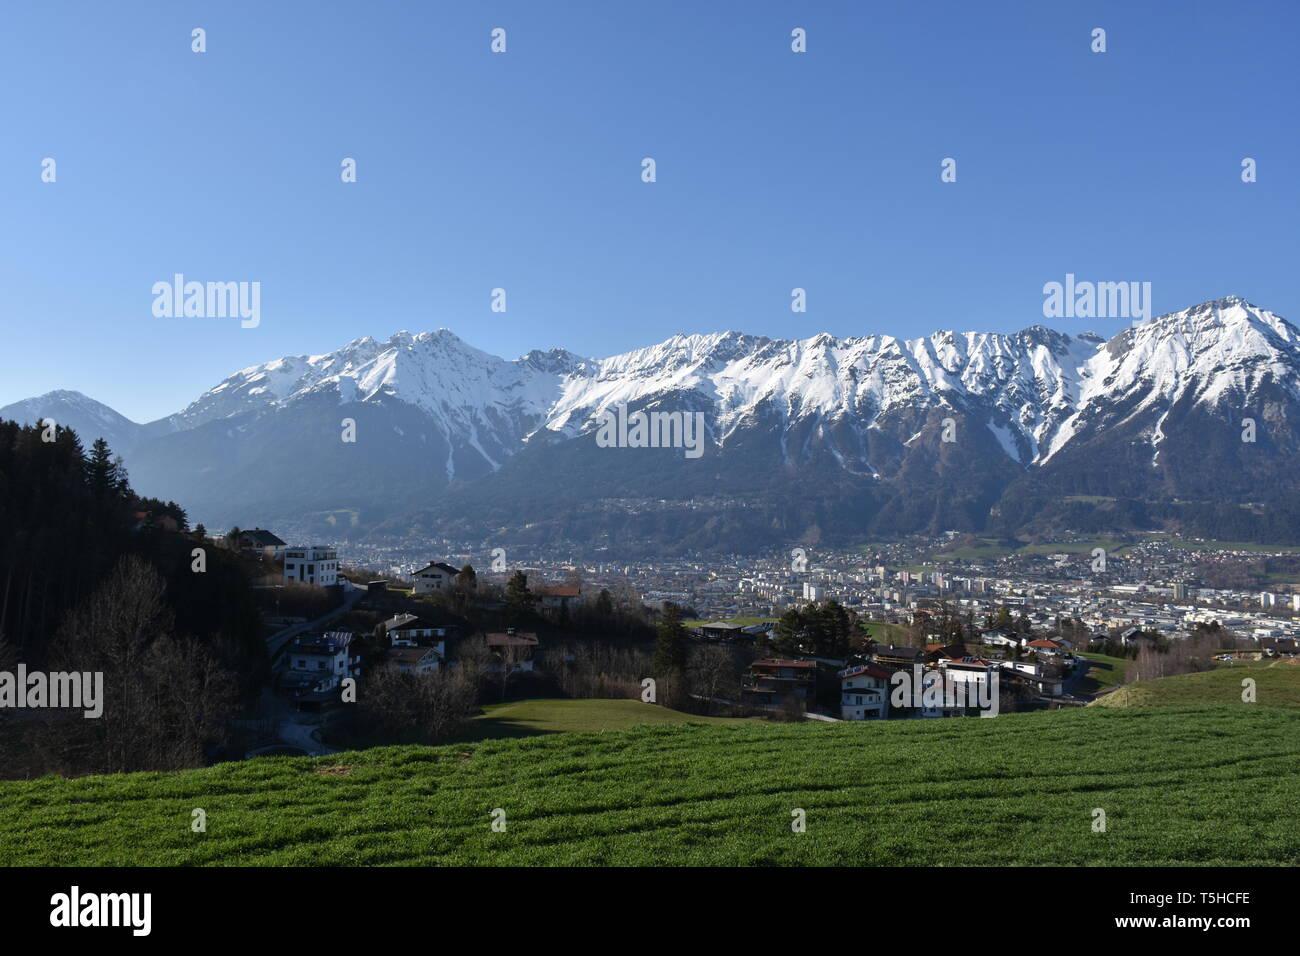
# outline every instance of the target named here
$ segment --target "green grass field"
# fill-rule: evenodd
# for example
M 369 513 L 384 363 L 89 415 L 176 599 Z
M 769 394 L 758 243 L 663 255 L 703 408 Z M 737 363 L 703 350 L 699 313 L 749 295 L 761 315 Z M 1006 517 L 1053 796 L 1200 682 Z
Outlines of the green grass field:
M 621 730 L 644 724 L 708 723 L 721 724 L 746 723 L 747 719 L 698 716 L 630 699 L 531 699 L 484 706 L 483 714 L 472 721 L 460 738 L 464 740 L 481 740 L 505 737 L 520 737 L 563 732 L 603 732 Z
M 905 643 L 908 636 L 908 629 L 901 625 L 883 622 L 868 622 L 865 626 L 869 636 L 878 643 L 887 644 L 893 643 L 898 644 Z
M 0 783 L 0 864 L 617 864 L 993 865 L 1300 864 L 1300 816 L 1295 799 L 1300 777 L 1300 712 L 1237 704 L 1214 708 L 1124 709 L 1083 708 L 979 719 L 830 724 L 660 725 L 604 733 L 554 734 L 444 746 L 382 748 L 321 758 L 266 758 L 196 771 Z M 191 832 L 193 809 L 206 811 L 207 832 Z M 792 810 L 806 811 L 806 833 L 791 832 Z M 1093 832 L 1094 808 L 1106 811 L 1106 832 Z M 505 812 L 505 832 L 490 829 L 495 807 Z
M 1242 682 L 1246 677 L 1255 681 L 1256 702 L 1245 707 L 1300 709 L 1300 663 L 1289 660 L 1236 663 L 1217 667 L 1213 670 L 1129 684 L 1095 701 L 1093 707 L 1178 707 L 1200 705 L 1233 704 L 1241 701 L 1243 690 Z
M 1078 656 L 1086 658 L 1089 662 L 1087 673 L 1077 686 L 1077 692 L 1086 695 L 1094 695 L 1123 684 L 1129 666 L 1132 662 L 1126 658 L 1119 658 L 1101 654 L 1089 653 L 1082 653 Z

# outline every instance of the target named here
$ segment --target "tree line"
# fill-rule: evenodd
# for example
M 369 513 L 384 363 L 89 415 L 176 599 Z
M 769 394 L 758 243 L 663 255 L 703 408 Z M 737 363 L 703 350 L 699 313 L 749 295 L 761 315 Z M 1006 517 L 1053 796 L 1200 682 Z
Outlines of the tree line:
M 0 420 L 0 662 L 30 669 L 104 673 L 103 717 L 93 720 L 60 712 L 0 711 L 0 756 L 6 776 L 164 769 L 199 765 L 221 748 L 226 723 L 264 680 L 268 670 L 258 614 L 251 598 L 247 573 L 238 555 L 207 548 L 198 573 L 193 550 L 203 542 L 186 533 L 187 517 L 180 505 L 135 494 L 122 460 L 99 438 L 87 452 L 74 430 Z

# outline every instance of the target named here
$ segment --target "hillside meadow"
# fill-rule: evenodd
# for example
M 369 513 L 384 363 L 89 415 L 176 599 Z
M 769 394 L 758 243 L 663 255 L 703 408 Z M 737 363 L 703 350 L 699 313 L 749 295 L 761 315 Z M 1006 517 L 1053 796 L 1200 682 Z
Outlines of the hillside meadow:
M 1096 700 L 1092 707 L 1159 707 L 1232 704 L 1242 701 L 1244 679 L 1253 679 L 1255 700 L 1252 707 L 1300 709 L 1300 661 L 1292 659 L 1279 659 L 1222 664 L 1209 671 L 1130 683 Z
M 457 739 L 464 741 L 478 741 L 495 738 L 532 736 L 540 734 L 571 732 L 603 732 L 623 730 L 640 725 L 687 723 L 727 725 L 762 722 L 762 718 L 730 718 L 693 715 L 661 706 L 652 706 L 633 699 L 527 699 L 483 706 L 483 714 L 471 721 Z
M 1126 709 L 1089 708 L 998 717 L 856 724 L 672 724 L 597 733 L 554 733 L 436 747 L 382 748 L 321 758 L 265 758 L 184 772 L 0 783 L 0 864 L 303 865 L 656 865 L 1005 865 L 1294 864 L 1300 861 L 1300 821 L 1295 796 L 1300 779 L 1300 712 L 1238 704 L 1206 708 Z M 194 809 L 206 813 L 206 833 L 191 830 Z M 806 833 L 791 830 L 795 810 L 805 811 Z M 493 809 L 504 811 L 505 831 L 492 830 Z M 1093 829 L 1097 809 L 1105 811 L 1105 833 Z

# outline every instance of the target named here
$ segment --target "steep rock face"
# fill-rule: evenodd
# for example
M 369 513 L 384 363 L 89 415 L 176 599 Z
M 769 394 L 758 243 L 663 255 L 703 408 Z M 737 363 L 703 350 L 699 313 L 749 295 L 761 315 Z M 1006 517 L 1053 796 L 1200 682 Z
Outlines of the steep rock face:
M 625 543 L 742 549 L 813 537 L 1015 527 L 1050 520 L 1060 526 L 1161 524 L 1266 524 L 1298 488 L 1295 464 L 1300 446 L 1300 333 L 1278 316 L 1233 296 L 1153 319 L 1106 341 L 1090 333 L 1071 336 L 1036 325 L 1011 335 L 943 331 L 909 341 L 881 335 L 780 340 L 734 332 L 675 336 L 656 345 L 603 359 L 583 358 L 558 348 L 507 361 L 474 349 L 446 330 L 356 341 L 325 355 L 286 357 L 238 371 L 168 419 L 139 426 L 77 393 L 52 393 L 0 412 L 33 420 L 47 408 L 90 440 L 101 432 L 126 454 L 133 480 L 142 491 L 183 501 L 207 523 L 301 521 L 325 534 L 452 534 L 469 538 L 514 536 L 538 542 L 620 540 Z M 702 415 L 707 439 L 700 459 L 673 449 L 600 448 L 594 439 L 601 417 L 620 408 Z M 342 441 L 343 419 L 356 421 L 356 442 Z

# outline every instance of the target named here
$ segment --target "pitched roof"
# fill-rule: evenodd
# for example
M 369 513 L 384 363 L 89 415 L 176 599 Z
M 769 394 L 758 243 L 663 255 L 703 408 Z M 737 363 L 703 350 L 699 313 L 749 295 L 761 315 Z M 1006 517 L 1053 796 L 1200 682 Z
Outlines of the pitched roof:
M 285 546 L 285 542 L 269 531 L 255 528 L 250 530 L 243 530 L 240 535 L 241 539 L 246 539 L 253 547 L 268 548 L 281 547 Z
M 888 656 L 909 659 L 913 659 L 921 655 L 922 651 L 918 648 L 893 645 L 875 645 L 870 651 L 877 656 Z
M 581 588 L 577 586 L 552 586 L 538 588 L 536 594 L 545 597 L 551 597 L 572 598 L 579 597 L 581 592 Z
M 386 622 L 386 630 L 390 633 L 397 631 L 412 630 L 425 630 L 434 628 L 436 625 L 416 615 L 410 614 L 401 614 Z
M 486 641 L 489 647 L 504 646 L 536 646 L 539 642 L 536 633 L 527 632 L 511 634 L 496 632 L 486 634 Z
M 436 650 L 432 648 L 416 648 L 393 648 L 388 651 L 388 659 L 393 662 L 411 664 L 418 664 L 431 655 L 438 657 Z
M 978 657 L 966 656 L 958 658 L 945 659 L 947 665 L 961 667 L 961 666 L 980 667 L 1000 666 L 997 662 L 989 661 Z
M 865 673 L 870 676 L 885 680 L 890 680 L 893 672 L 873 664 L 862 665 L 840 672 L 839 677 L 843 679 L 854 677 Z
M 413 572 L 413 575 L 419 575 L 432 569 L 440 570 L 453 576 L 458 575 L 461 571 L 444 562 L 431 562 L 430 564 Z

